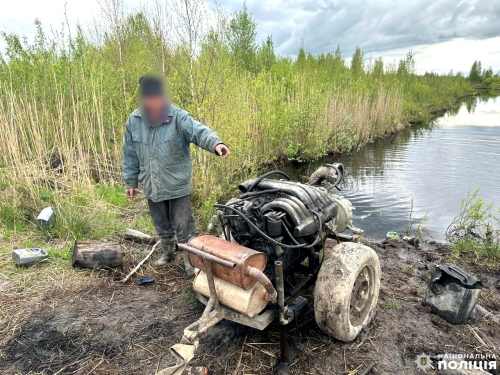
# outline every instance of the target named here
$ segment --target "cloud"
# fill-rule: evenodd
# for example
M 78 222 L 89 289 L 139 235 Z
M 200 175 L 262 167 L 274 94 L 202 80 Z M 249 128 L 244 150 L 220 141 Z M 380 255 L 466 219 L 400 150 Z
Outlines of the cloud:
M 413 46 L 412 51 L 415 55 L 417 72 L 422 74 L 429 71 L 433 71 L 437 73 L 447 73 L 451 70 L 468 74 L 473 61 L 478 60 L 482 62 L 483 67 L 492 67 L 495 73 L 500 73 L 500 52 L 498 46 L 500 46 L 500 36 L 495 38 L 479 39 L 479 40 L 460 38 L 438 43 Z M 377 51 L 367 54 L 367 57 L 375 58 L 383 55 L 385 63 L 391 63 L 404 57 L 408 51 L 408 48 L 401 48 L 384 51 Z
M 450 69 L 467 71 L 474 60 L 481 60 L 484 66 L 492 66 L 495 72 L 500 69 L 500 0 L 246 0 L 248 9 L 257 22 L 258 38 L 263 40 L 271 34 L 278 54 L 294 56 L 302 44 L 312 53 L 322 53 L 333 51 L 339 44 L 345 57 L 350 57 L 356 46 L 360 46 L 369 58 L 382 56 L 388 63 L 403 57 L 410 48 L 415 52 L 418 72 L 424 72 L 430 70 L 446 72 Z M 18 33 L 32 38 L 35 32 L 34 19 L 40 18 L 45 28 L 52 27 L 58 31 L 66 21 L 64 15 L 65 0 L 24 0 L 20 1 L 6 1 L 0 13 L 0 30 Z M 69 22 L 72 26 L 78 21 L 85 24 L 99 13 L 99 0 L 67 0 L 67 11 Z M 232 13 L 242 9 L 242 0 L 218 0 L 219 4 Z M 128 10 L 153 0 L 124 0 Z M 212 5 L 214 0 L 205 0 L 207 5 Z M 0 49 L 4 46 L 0 40 Z
M 277 52 L 288 55 L 295 54 L 303 41 L 310 52 L 317 53 L 332 51 L 338 44 L 346 54 L 351 54 L 358 44 L 365 52 L 382 51 L 443 42 L 459 38 L 484 39 L 500 36 L 500 1 L 482 0 L 412 0 L 408 1 L 386 0 L 377 1 L 367 0 L 273 0 L 268 1 L 254 0 L 247 0 L 247 6 L 257 22 L 259 37 L 263 39 L 268 35 L 273 35 Z M 241 10 L 241 2 L 234 0 L 222 0 L 221 4 L 231 11 Z

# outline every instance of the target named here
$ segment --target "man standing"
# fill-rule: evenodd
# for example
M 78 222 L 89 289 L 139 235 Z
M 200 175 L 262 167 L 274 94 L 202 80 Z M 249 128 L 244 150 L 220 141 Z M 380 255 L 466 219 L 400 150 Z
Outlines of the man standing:
M 192 163 L 190 155 L 190 142 L 225 159 L 231 152 L 214 131 L 194 119 L 185 111 L 172 105 L 164 76 L 158 73 L 149 73 L 139 80 L 139 89 L 141 97 L 140 107 L 131 114 L 127 121 L 123 149 L 123 175 L 126 185 L 126 193 L 129 198 L 134 198 L 138 183 L 142 184 L 144 193 L 148 200 L 148 205 L 155 230 L 162 239 L 163 256 L 154 264 L 158 266 L 173 261 L 175 248 L 175 234 L 179 243 L 187 243 L 196 233 L 190 200 Z M 194 271 L 189 262 L 188 254 L 184 253 L 184 265 L 189 276 Z

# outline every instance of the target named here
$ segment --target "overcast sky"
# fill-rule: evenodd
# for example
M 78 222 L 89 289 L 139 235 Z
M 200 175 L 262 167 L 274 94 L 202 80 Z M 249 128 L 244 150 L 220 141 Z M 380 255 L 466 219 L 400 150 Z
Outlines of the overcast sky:
M 344 54 L 349 58 L 356 44 L 360 46 L 369 58 L 383 57 L 385 62 L 392 62 L 405 55 L 410 48 L 414 51 L 418 72 L 431 71 L 446 72 L 450 70 L 467 72 L 474 60 L 481 60 L 484 67 L 492 66 L 495 72 L 500 71 L 500 0 L 305 0 L 247 0 L 247 6 L 258 24 L 258 38 L 263 39 L 268 35 L 272 35 L 277 52 L 284 55 L 295 55 L 300 45 L 304 43 L 308 51 L 315 53 L 333 51 L 339 43 Z M 34 33 L 33 21 L 38 17 L 45 27 L 59 28 L 64 19 L 64 0 L 25 0 L 11 1 L 5 0 L 1 6 L 0 19 L 0 29 L 30 36 Z M 67 12 L 70 23 L 86 23 L 99 11 L 97 0 L 67 0 Z M 231 0 L 218 0 L 230 12 L 241 10 L 242 1 Z M 148 0 L 124 0 L 131 9 Z

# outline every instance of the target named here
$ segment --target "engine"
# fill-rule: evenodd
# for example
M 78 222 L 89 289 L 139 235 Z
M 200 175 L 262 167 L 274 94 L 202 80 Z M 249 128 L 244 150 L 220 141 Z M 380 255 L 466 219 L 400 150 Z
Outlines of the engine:
M 295 277 L 297 273 L 306 275 L 316 269 L 319 263 L 319 252 L 323 247 L 327 235 L 335 236 L 349 228 L 358 235 L 361 231 L 352 225 L 353 207 L 349 201 L 335 192 L 343 178 L 343 165 L 336 163 L 321 167 L 311 175 L 309 183 L 294 182 L 286 173 L 279 171 L 269 172 L 255 179 L 246 180 L 239 185 L 241 193 L 238 197 L 230 199 L 225 205 L 215 205 L 220 209 L 219 218 L 225 238 L 249 248 L 265 253 L 270 266 L 276 260 L 282 261 L 286 279 L 292 285 L 296 283 Z M 265 272 L 272 280 L 274 267 L 269 266 Z

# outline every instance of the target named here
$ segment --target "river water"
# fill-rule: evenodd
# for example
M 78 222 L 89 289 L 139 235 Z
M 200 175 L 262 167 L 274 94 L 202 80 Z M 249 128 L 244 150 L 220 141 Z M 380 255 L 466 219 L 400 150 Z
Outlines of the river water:
M 335 161 L 343 163 L 346 171 L 341 193 L 351 200 L 355 207 L 354 224 L 365 230 L 365 236 L 372 238 L 383 238 L 388 231 L 405 232 L 412 210 L 413 228 L 423 222 L 424 234 L 439 241 L 445 240 L 446 228 L 459 211 L 461 198 L 480 188 L 479 196 L 488 203 L 493 203 L 496 209 L 500 208 L 500 97 L 485 99 L 479 97 L 463 103 L 458 113 L 445 116 L 430 124 L 410 128 L 392 137 L 375 140 L 354 153 L 329 156 L 313 163 L 290 166 L 284 169 L 298 180 L 303 180 L 303 176 L 309 176 L 318 166 Z

